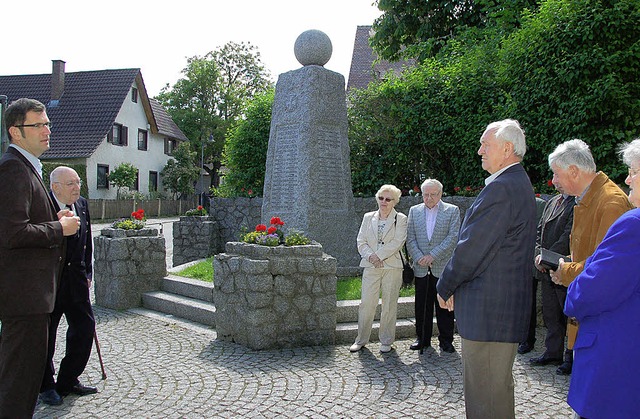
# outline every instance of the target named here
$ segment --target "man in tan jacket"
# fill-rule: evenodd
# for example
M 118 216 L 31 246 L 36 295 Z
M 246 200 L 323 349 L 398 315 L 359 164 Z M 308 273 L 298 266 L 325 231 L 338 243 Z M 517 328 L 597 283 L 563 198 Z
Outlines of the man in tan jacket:
M 549 271 L 552 281 L 557 284 L 568 286 L 583 269 L 587 258 L 593 253 L 610 227 L 620 215 L 632 208 L 627 196 L 621 189 L 602 172 L 596 172 L 596 166 L 588 145 L 582 140 L 574 139 L 559 145 L 549 157 L 549 164 L 553 174 L 553 181 L 568 194 L 576 197 L 576 203 L 570 241 L 571 262 L 561 263 L 557 271 Z M 572 350 L 578 325 L 570 318 L 567 330 L 569 338 L 567 347 Z M 566 360 L 557 370 L 558 375 L 567 375 L 571 373 L 572 364 Z

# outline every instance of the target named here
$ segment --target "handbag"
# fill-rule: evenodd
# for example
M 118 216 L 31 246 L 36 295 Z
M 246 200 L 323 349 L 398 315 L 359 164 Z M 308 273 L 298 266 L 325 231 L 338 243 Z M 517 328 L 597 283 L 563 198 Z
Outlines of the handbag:
M 402 276 L 403 284 L 408 285 L 412 284 L 414 280 L 414 271 L 411 265 L 407 259 L 406 261 L 403 255 L 404 251 L 402 250 L 406 250 L 406 245 L 404 248 L 400 250 L 400 254 L 403 265 L 403 269 Z
M 405 259 L 404 255 L 406 255 L 406 243 L 402 247 L 399 252 L 403 266 L 402 278 L 404 287 L 413 283 L 414 279 L 414 271 L 408 259 L 409 258 Z M 398 223 L 397 222 L 397 214 L 394 220 L 394 224 Z

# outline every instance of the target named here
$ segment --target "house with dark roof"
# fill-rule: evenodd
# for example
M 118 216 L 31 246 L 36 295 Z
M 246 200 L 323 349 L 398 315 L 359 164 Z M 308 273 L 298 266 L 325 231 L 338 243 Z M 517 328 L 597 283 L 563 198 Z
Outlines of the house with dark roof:
M 372 34 L 372 26 L 358 26 L 356 32 L 350 69 L 347 86 L 347 91 L 356 88 L 366 88 L 370 82 L 380 80 L 390 71 L 398 75 L 406 68 L 415 65 L 415 60 L 404 60 L 396 62 L 390 62 L 386 60 L 381 60 L 371 47 L 369 41 Z
M 109 186 L 108 173 L 122 163 L 132 163 L 138 170 L 138 177 L 134 189 L 146 196 L 163 190 L 160 174 L 178 143 L 188 139 L 158 102 L 148 97 L 140 69 L 136 68 L 65 73 L 65 61 L 53 60 L 52 74 L 0 76 L 0 95 L 6 95 L 9 103 L 19 98 L 26 97 L 39 100 L 47 106 L 47 114 L 52 124 L 49 150 L 39 158 L 44 161 L 86 165 L 89 199 L 116 199 L 116 189 Z

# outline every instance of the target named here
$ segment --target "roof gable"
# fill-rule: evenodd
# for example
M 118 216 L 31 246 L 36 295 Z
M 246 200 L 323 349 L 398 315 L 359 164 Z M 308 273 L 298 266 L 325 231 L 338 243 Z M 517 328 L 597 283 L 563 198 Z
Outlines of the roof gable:
M 173 122 L 164 121 L 166 118 L 171 119 L 164 109 L 156 109 L 147 95 L 139 68 L 106 70 L 65 73 L 64 78 L 64 92 L 58 101 L 51 101 L 52 74 L 5 76 L 0 76 L 0 93 L 8 97 L 9 102 L 22 97 L 28 97 L 39 100 L 47 106 L 47 113 L 53 125 L 50 144 L 51 148 L 40 157 L 43 159 L 68 158 L 85 158 L 92 155 L 108 134 L 133 84 L 137 82 L 143 107 L 153 131 L 160 130 L 156 118 L 163 119 L 161 134 L 184 140 L 188 139 Z
M 358 26 L 356 32 L 348 82 L 347 86 L 347 90 L 354 88 L 366 88 L 371 81 L 382 79 L 388 71 L 392 71 L 397 74 L 401 73 L 404 68 L 415 65 L 415 60 L 406 60 L 395 62 L 390 62 L 386 60 L 381 60 L 371 47 L 369 43 L 369 39 L 372 31 L 372 26 Z

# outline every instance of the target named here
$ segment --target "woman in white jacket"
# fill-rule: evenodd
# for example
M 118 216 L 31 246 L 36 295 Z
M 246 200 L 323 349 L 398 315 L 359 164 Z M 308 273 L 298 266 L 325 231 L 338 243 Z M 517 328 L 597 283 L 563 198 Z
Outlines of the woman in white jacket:
M 397 312 L 397 302 L 402 282 L 402 273 L 403 265 L 400 252 L 405 242 L 407 233 L 407 218 L 404 214 L 396 212 L 394 208 L 399 201 L 402 192 L 394 185 L 383 185 L 376 194 L 376 200 L 378 204 L 378 210 L 365 214 L 357 238 L 358 251 L 362 258 L 360 266 L 364 268 L 362 279 L 362 292 L 358 320 L 358 335 L 354 343 L 350 348 L 350 352 L 357 352 L 368 343 L 380 291 L 382 291 L 382 305 L 379 334 L 380 344 L 380 352 L 385 353 L 391 351 L 395 336 Z

